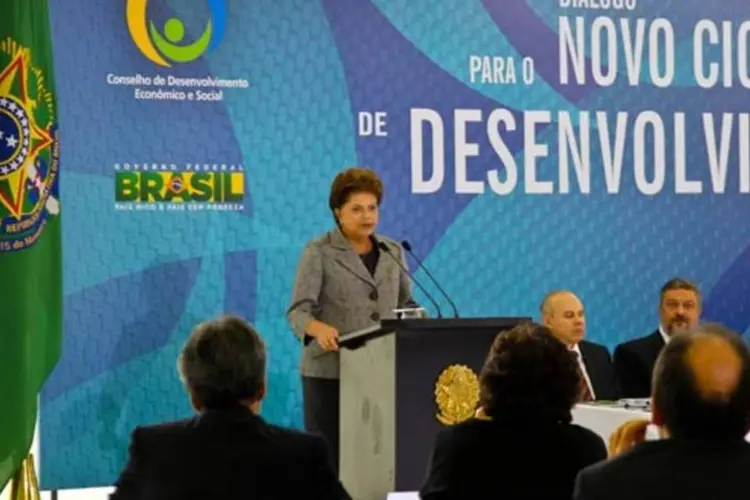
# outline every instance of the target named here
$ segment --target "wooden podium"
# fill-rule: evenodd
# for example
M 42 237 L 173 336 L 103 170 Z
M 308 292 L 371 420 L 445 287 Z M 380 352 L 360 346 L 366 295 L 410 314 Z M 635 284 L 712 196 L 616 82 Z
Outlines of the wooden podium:
M 372 327 L 345 335 L 340 337 L 340 477 L 351 496 L 358 500 L 384 500 L 389 492 L 418 490 L 424 479 L 435 436 L 442 427 L 464 420 L 474 412 L 478 396 L 477 378 L 495 336 L 531 318 L 468 318 L 464 319 L 396 319 L 384 320 Z

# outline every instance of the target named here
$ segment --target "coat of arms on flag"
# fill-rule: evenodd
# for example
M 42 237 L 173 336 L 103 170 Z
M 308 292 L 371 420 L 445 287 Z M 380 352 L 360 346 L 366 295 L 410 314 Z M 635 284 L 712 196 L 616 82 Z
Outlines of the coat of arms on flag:
M 60 207 L 57 195 L 58 171 L 59 163 L 57 133 L 54 114 L 54 101 L 51 91 L 46 85 L 44 72 L 32 65 L 29 49 L 20 48 L 12 39 L 8 38 L 0 42 L 0 251 L 14 251 L 26 248 L 34 244 L 42 230 L 49 214 L 58 215 Z

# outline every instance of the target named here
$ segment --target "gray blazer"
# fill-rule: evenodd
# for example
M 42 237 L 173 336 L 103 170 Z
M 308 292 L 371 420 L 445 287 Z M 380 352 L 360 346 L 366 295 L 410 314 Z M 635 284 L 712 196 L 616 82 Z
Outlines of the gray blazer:
M 300 367 L 303 376 L 333 379 L 339 378 L 339 352 L 325 352 L 313 338 L 304 346 L 305 328 L 311 320 L 316 319 L 337 328 L 341 335 L 374 325 L 380 320 L 394 317 L 393 309 L 407 307 L 418 307 L 412 298 L 410 277 L 399 268 L 394 259 L 381 250 L 374 278 L 370 274 L 361 259 L 337 228 L 311 241 L 305 247 L 299 262 L 290 306 L 287 312 L 287 317 L 295 335 L 303 342 L 304 347 Z M 376 234 L 378 241 L 385 243 L 391 250 L 391 254 L 407 266 L 401 245 L 390 239 Z

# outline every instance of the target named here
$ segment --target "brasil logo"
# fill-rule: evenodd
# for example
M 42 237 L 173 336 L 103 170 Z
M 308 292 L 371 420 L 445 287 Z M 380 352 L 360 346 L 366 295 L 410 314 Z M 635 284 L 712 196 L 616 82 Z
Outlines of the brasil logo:
M 46 81 L 43 69 L 32 65 L 32 52 L 9 38 L 0 42 L 0 252 L 20 250 L 32 246 L 40 236 L 49 215 L 58 215 L 60 210 L 58 194 L 59 147 L 54 111 L 54 98 Z
M 162 33 L 148 17 L 148 0 L 128 0 L 126 10 L 127 23 L 130 34 L 135 44 L 142 54 L 154 63 L 164 67 L 170 67 L 175 63 L 186 63 L 196 60 L 207 51 L 211 52 L 215 50 L 221 41 L 226 25 L 226 9 L 224 0 L 206 0 L 210 10 L 210 17 L 201 35 L 193 43 L 183 44 L 185 29 L 184 23 L 178 18 L 170 18 L 166 22 Z
M 115 209 L 119 211 L 124 210 L 186 210 L 239 211 L 244 210 L 245 178 L 243 165 L 190 165 L 179 169 L 174 165 L 144 164 L 115 164 Z

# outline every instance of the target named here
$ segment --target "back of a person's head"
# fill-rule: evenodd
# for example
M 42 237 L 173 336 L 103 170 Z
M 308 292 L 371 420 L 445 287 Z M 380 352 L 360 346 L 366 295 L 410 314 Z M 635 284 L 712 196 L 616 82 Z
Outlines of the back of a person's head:
M 579 378 L 576 362 L 571 353 L 547 328 L 535 323 L 524 323 L 510 330 L 499 333 L 494 341 L 483 367 L 480 378 L 480 403 L 486 414 L 495 420 L 527 422 L 549 421 L 569 423 L 571 419 L 571 410 L 577 399 L 579 388 Z
M 192 332 L 183 349 L 178 361 L 178 366 L 181 377 L 196 405 L 206 409 L 220 408 L 234 405 L 241 402 L 252 402 L 257 400 L 264 394 L 266 366 L 266 352 L 264 343 L 253 327 L 242 319 L 234 316 L 223 316 L 216 319 L 199 324 Z
M 653 406 L 655 421 L 666 428 L 672 438 L 716 441 L 741 440 L 746 435 L 750 421 L 750 350 L 742 338 L 730 330 L 715 324 L 703 324 L 690 332 L 674 336 L 663 349 L 656 363 L 653 376 Z

